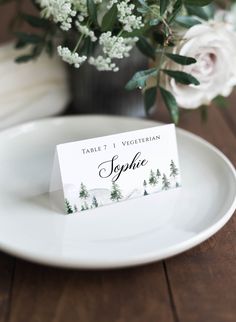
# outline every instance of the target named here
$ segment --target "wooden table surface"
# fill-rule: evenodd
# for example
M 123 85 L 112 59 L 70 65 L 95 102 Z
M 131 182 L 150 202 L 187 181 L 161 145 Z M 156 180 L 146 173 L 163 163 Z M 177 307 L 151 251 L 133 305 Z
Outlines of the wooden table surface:
M 26 262 L 0 252 L 0 322 L 149 322 L 236 322 L 236 220 L 234 216 L 225 227 L 214 236 L 202 244 L 189 251 L 170 259 L 141 267 L 109 271 L 85 271 L 56 269 Z M 198 112 L 184 114 L 180 123 L 181 127 L 199 135 L 212 143 L 225 153 L 236 166 L 236 110 L 235 106 L 236 96 L 231 96 L 229 109 L 210 108 L 208 123 L 202 123 Z M 158 112 L 153 118 L 166 121 L 166 113 Z M 0 38 L 4 39 L 5 32 L 1 27 Z M 8 16 L 2 15 L 3 19 Z
M 213 237 L 197 247 L 180 255 L 170 259 L 141 267 L 108 271 L 86 271 L 57 269 L 34 264 L 0 253 L 0 322 L 148 322 L 236 322 L 236 220 L 234 216 L 227 225 Z M 232 97 L 230 109 L 222 110 L 211 108 L 208 123 L 201 123 L 198 112 L 186 113 L 183 117 L 179 127 L 187 129 L 203 137 L 215 145 L 227 155 L 232 162 L 236 164 L 236 112 Z M 154 117 L 160 120 L 166 120 L 165 113 L 160 112 Z

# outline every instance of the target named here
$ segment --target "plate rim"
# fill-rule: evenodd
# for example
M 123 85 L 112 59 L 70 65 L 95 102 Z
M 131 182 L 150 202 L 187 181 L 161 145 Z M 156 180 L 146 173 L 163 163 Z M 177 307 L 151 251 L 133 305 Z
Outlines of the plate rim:
M 233 200 L 225 214 L 212 225 L 184 241 L 180 242 L 176 245 L 172 245 L 158 252 L 152 251 L 145 254 L 135 255 L 133 259 L 132 255 L 129 260 L 125 259 L 121 260 L 115 260 L 113 259 L 109 261 L 89 259 L 84 260 L 80 258 L 67 258 L 55 257 L 51 258 L 50 255 L 37 254 L 30 252 L 20 250 L 5 243 L 0 240 L 0 249 L 4 252 L 16 257 L 36 263 L 55 267 L 77 269 L 112 269 L 137 266 L 160 261 L 184 252 L 194 247 L 208 239 L 220 230 L 230 219 L 233 215 L 236 208 L 236 193 Z M 84 118 L 88 120 L 92 118 L 111 119 L 116 119 L 130 121 L 137 121 L 152 125 L 158 125 L 165 124 L 158 121 L 134 117 L 130 117 L 114 115 L 98 114 L 87 114 L 83 115 L 63 116 L 49 117 L 20 124 L 0 131 L 0 137 L 6 135 L 7 135 L 13 131 L 20 130 L 27 127 L 37 126 L 39 124 L 54 122 L 58 122 L 63 123 L 70 119 L 72 120 Z M 231 172 L 236 185 L 236 169 L 230 160 L 216 147 L 211 143 L 197 135 L 183 129 L 176 127 L 176 131 L 185 137 L 193 139 L 196 143 L 197 141 L 215 153 L 225 164 Z

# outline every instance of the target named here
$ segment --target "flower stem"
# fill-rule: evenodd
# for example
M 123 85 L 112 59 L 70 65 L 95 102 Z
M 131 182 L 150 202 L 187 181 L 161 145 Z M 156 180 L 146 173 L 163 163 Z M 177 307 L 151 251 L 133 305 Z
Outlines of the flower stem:
M 73 53 L 75 53 L 79 47 L 82 40 L 84 36 L 82 33 L 79 38 L 73 51 Z

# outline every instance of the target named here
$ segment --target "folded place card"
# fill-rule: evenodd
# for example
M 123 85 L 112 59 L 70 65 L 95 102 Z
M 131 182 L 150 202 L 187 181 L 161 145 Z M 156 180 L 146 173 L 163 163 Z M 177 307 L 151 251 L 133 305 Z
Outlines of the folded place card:
M 90 209 L 135 198 L 140 197 L 174 188 L 180 187 L 181 183 L 176 138 L 175 129 L 175 125 L 171 124 L 139 130 L 68 143 L 57 145 L 50 190 L 51 194 L 62 190 L 63 192 L 60 197 L 65 207 L 65 212 L 68 214 L 76 213 Z

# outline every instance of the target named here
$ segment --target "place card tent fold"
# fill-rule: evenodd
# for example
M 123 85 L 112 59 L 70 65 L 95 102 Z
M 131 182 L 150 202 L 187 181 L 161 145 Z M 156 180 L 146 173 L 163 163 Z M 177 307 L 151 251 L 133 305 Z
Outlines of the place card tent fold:
M 132 199 L 145 196 L 179 187 L 181 186 L 181 180 L 175 130 L 175 126 L 172 124 L 133 131 L 58 145 L 56 148 L 50 186 L 50 196 L 51 204 L 54 210 L 68 214 L 78 213 L 111 204 L 115 204 Z M 108 176 L 110 168 L 114 170 L 112 175 Z

